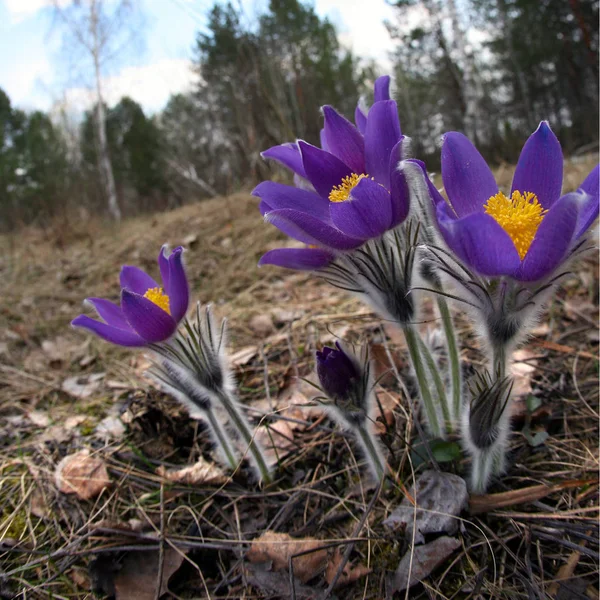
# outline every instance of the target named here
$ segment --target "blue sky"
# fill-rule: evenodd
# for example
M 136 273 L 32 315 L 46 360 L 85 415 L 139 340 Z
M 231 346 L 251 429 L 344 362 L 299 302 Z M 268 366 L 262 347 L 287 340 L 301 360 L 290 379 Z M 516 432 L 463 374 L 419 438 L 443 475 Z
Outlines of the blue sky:
M 0 87 L 10 96 L 12 104 L 27 110 L 37 109 L 48 110 L 54 105 L 63 102 L 72 110 L 81 111 L 90 104 L 90 69 L 80 61 L 74 63 L 66 56 L 61 43 L 61 26 L 53 20 L 52 0 L 0 0 Z M 145 20 L 145 26 L 140 37 L 144 42 L 123 55 L 104 76 L 103 85 L 108 103 L 113 104 L 123 95 L 129 95 L 142 104 L 147 112 L 156 112 L 164 106 L 170 94 L 186 90 L 193 84 L 194 76 L 191 70 L 192 49 L 197 32 L 205 26 L 205 16 L 212 4 L 212 0 L 138 0 Z M 384 19 L 394 19 L 393 10 L 382 0 L 314 0 L 316 10 L 322 16 L 328 16 L 338 27 L 341 42 L 359 54 L 377 60 L 385 69 L 388 65 L 387 54 L 393 45 L 383 25 Z M 249 20 L 267 0 L 241 0 Z M 70 0 L 58 0 L 64 5 Z

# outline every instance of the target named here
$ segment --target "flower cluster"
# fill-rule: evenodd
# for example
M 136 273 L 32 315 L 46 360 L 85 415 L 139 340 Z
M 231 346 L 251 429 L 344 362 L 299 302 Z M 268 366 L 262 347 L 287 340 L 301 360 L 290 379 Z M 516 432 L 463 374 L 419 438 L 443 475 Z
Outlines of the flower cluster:
M 500 189 L 483 157 L 463 134 L 451 131 L 443 136 L 441 162 L 445 197 L 430 180 L 425 164 L 408 156 L 409 140 L 401 132 L 397 106 L 390 96 L 390 77 L 380 77 L 374 84 L 374 102 L 368 109 L 359 102 L 352 123 L 330 106 L 323 106 L 324 124 L 319 147 L 302 140 L 274 146 L 262 154 L 292 170 L 295 186 L 267 180 L 254 189 L 264 220 L 305 246 L 267 251 L 258 263 L 315 272 L 333 285 L 359 295 L 383 318 L 397 325 L 405 336 L 412 373 L 431 438 L 459 435 L 472 464 L 471 485 L 475 492 L 484 492 L 493 477 L 504 471 L 509 440 L 512 381 L 506 369 L 512 351 L 531 329 L 553 289 L 567 273 L 568 263 L 591 246 L 589 232 L 599 213 L 599 166 L 594 169 L 575 191 L 563 195 L 563 157 L 560 144 L 547 122 L 542 122 L 522 148 L 510 191 Z M 72 322 L 112 343 L 132 347 L 144 347 L 153 355 L 152 375 L 160 386 L 187 406 L 192 416 L 206 420 L 220 455 L 234 470 L 247 452 L 261 479 L 270 479 L 265 457 L 237 400 L 227 360 L 225 321 L 218 327 L 208 307 L 188 320 L 189 287 L 182 260 L 182 247 L 167 253 L 165 246 L 157 257 L 162 284 L 134 266 L 122 268 L 120 305 L 101 298 L 88 298 L 101 320 L 81 315 Z M 339 342 L 316 353 L 316 368 L 328 414 L 355 437 L 375 478 L 382 481 L 388 471 L 385 458 L 371 426 L 376 387 L 366 347 L 356 356 Z M 467 309 L 488 350 L 488 364 L 463 387 L 459 347 L 448 302 Z M 419 291 L 435 297 L 441 330 L 427 331 L 429 339 L 446 339 L 432 350 L 415 323 L 419 308 Z

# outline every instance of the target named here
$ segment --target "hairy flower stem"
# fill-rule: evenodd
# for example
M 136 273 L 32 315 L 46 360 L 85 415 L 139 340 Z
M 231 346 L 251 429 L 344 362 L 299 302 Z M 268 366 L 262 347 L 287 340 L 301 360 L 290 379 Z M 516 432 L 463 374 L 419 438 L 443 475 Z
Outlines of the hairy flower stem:
M 236 451 L 231 446 L 228 438 L 213 410 L 208 409 L 205 413 L 208 422 L 217 441 L 219 446 L 223 452 L 231 469 L 234 471 L 238 468 L 238 461 L 236 458 Z
M 445 298 L 438 296 L 437 301 L 446 340 L 448 357 L 450 368 L 452 391 L 452 416 L 455 422 L 459 423 L 462 407 L 462 384 L 460 358 L 454 326 L 453 320 L 447 303 Z
M 233 425 L 243 441 L 247 446 L 253 458 L 260 473 L 262 480 L 266 483 L 271 482 L 271 476 L 267 465 L 261 450 L 254 439 L 253 434 L 244 416 L 239 410 L 236 403 L 228 394 L 220 393 L 219 398 Z
M 433 379 L 433 381 L 438 398 L 440 402 L 446 427 L 452 429 L 452 420 L 449 406 L 442 379 L 440 375 L 438 367 L 432 354 L 424 341 L 419 337 L 417 337 L 421 353 L 425 361 L 430 374 Z
M 369 465 L 373 473 L 376 477 L 377 481 L 381 481 L 385 475 L 385 463 L 378 449 L 378 445 L 365 423 L 362 423 L 352 428 L 358 434 L 358 438 L 363 450 L 367 457 Z
M 441 438 L 445 437 L 439 423 L 428 382 L 427 375 L 427 370 L 422 362 L 420 349 L 418 339 L 418 334 L 411 324 L 405 324 L 402 329 L 404 334 L 412 364 L 417 380 L 418 385 L 425 409 L 432 434 L 437 438 Z

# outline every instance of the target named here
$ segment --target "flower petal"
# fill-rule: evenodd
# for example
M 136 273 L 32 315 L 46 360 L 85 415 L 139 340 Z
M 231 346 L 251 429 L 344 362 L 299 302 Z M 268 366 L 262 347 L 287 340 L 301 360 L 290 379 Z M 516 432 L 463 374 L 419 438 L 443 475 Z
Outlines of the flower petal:
M 251 193 L 261 199 L 260 210 L 263 215 L 273 210 L 282 209 L 293 209 L 309 213 L 318 218 L 325 220 L 329 220 L 329 202 L 317 194 L 309 191 L 270 181 L 264 181 L 257 186 Z
M 364 142 L 363 137 L 355 126 L 342 116 L 330 106 L 323 106 L 323 111 L 325 122 L 324 131 L 327 147 L 326 149 L 348 166 L 355 173 L 359 174 L 364 173 L 365 169 L 364 150 Z
M 86 315 L 80 315 L 71 322 L 71 326 L 85 328 L 108 342 L 122 346 L 131 347 L 138 347 L 147 345 L 147 342 L 136 333 L 130 330 L 121 329 L 92 319 Z
M 536 281 L 552 273 L 566 257 L 574 237 L 578 214 L 578 209 L 583 195 L 577 191 L 564 196 L 558 200 L 545 216 L 523 261 L 520 270 L 516 277 L 523 281 Z
M 520 265 L 520 258 L 512 240 L 500 225 L 489 215 L 480 212 L 476 212 L 459 219 L 454 218 L 449 207 L 445 202 L 437 205 L 436 216 L 440 231 L 447 245 L 459 258 L 481 275 L 493 277 L 503 275 L 514 275 Z
M 273 224 L 289 236 L 309 245 L 316 245 L 339 250 L 347 250 L 355 248 L 362 244 L 363 240 L 350 237 L 328 224 L 310 214 L 291 209 L 282 209 L 269 212 L 265 216 L 265 220 Z
M 176 322 L 168 313 L 142 295 L 123 289 L 121 296 L 121 304 L 123 312 L 133 329 L 148 343 L 154 343 L 164 341 L 170 337 L 175 331 L 176 327 Z
M 374 88 L 374 102 L 390 100 L 390 94 L 389 90 L 390 84 L 390 76 L 385 75 L 380 77 L 375 81 Z
M 600 191 L 600 184 L 599 180 L 600 170 L 600 165 L 597 165 L 590 173 L 581 185 L 579 190 L 585 192 L 587 196 L 580 207 L 577 228 L 576 238 L 581 237 L 589 228 L 598 216 L 600 205 L 599 201 Z
M 353 188 L 348 199 L 342 202 L 331 203 L 330 208 L 331 218 L 334 225 L 345 234 L 357 238 L 368 239 L 380 236 L 392 226 L 392 206 L 391 195 L 383 186 L 368 178 L 364 178 Z
M 367 175 L 374 177 L 377 182 L 389 188 L 390 182 L 389 178 L 390 174 L 389 167 L 391 151 L 400 140 L 401 136 L 400 124 L 396 102 L 389 100 L 375 103 L 369 110 L 364 138 L 365 148 L 365 163 Z
M 300 150 L 307 178 L 314 187 L 318 194 L 327 200 L 333 187 L 339 185 L 345 177 L 351 175 L 352 171 L 349 167 L 332 154 L 300 140 L 298 143 Z
M 441 163 L 442 177 L 445 189 L 454 210 L 460 218 L 475 212 L 483 212 L 483 206 L 489 198 L 498 193 L 498 187 L 494 177 L 486 162 L 467 137 L 457 132 L 450 132 L 444 135 L 441 153 Z
M 328 145 L 324 127 L 323 129 L 322 127 L 320 130 L 320 139 L 321 149 L 325 150 L 326 151 L 330 151 Z
M 101 318 L 109 325 L 128 331 L 132 331 L 130 326 L 122 311 L 120 306 L 106 299 L 93 297 L 86 299 L 93 307 Z
M 406 219 L 410 208 L 410 193 L 406 173 L 399 169 L 399 164 L 403 159 L 403 148 L 406 140 L 405 136 L 401 136 L 401 140 L 393 147 L 390 157 L 390 189 L 392 205 L 392 219 L 391 228 L 395 227 Z
M 259 266 L 268 265 L 273 265 L 296 270 L 317 270 L 326 266 L 334 259 L 334 255 L 330 252 L 326 250 L 315 248 L 280 248 L 269 251 L 262 256 L 258 264 Z
M 266 159 L 271 159 L 275 160 L 284 166 L 290 169 L 302 177 L 306 178 L 306 174 L 304 168 L 297 143 L 292 143 L 290 142 L 269 148 L 261 153 L 261 156 Z
M 168 280 L 165 290 L 169 298 L 169 304 L 171 316 L 177 323 L 186 315 L 189 305 L 189 286 L 182 259 L 183 247 L 176 247 L 168 258 L 169 275 Z
M 161 249 L 158 258 L 158 263 L 164 290 L 168 290 L 169 278 L 169 265 L 168 256 L 164 253 L 167 251 L 168 245 L 164 244 Z
M 522 150 L 516 168 L 512 183 L 511 196 L 513 191 L 528 192 L 533 192 L 542 206 L 548 210 L 559 198 L 561 193 L 563 176 L 563 156 L 560 143 L 546 121 L 542 121 L 537 130 L 529 137 Z
M 127 289 L 137 294 L 143 295 L 148 290 L 153 288 L 160 287 L 156 281 L 146 273 L 137 267 L 126 265 L 122 267 L 120 274 L 120 284 L 122 288 Z
M 355 123 L 357 128 L 360 133 L 364 135 L 366 129 L 367 121 L 367 117 L 365 113 L 358 104 L 355 110 Z

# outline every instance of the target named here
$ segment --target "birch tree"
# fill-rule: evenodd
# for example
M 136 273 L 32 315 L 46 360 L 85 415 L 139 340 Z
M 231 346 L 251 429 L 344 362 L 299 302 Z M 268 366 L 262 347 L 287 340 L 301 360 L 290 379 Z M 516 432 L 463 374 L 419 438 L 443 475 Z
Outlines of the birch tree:
M 121 218 L 121 209 L 117 193 L 106 133 L 106 114 L 103 84 L 103 76 L 108 64 L 120 57 L 136 37 L 139 30 L 136 26 L 139 16 L 134 0 L 119 0 L 115 2 L 105 2 L 101 0 L 75 0 L 66 6 L 59 0 L 53 0 L 57 21 L 63 26 L 66 46 L 72 51 L 78 51 L 82 56 L 87 70 L 91 71 L 91 77 L 86 77 L 94 95 L 95 136 L 97 147 L 98 168 L 105 198 L 110 215 L 118 222 Z

